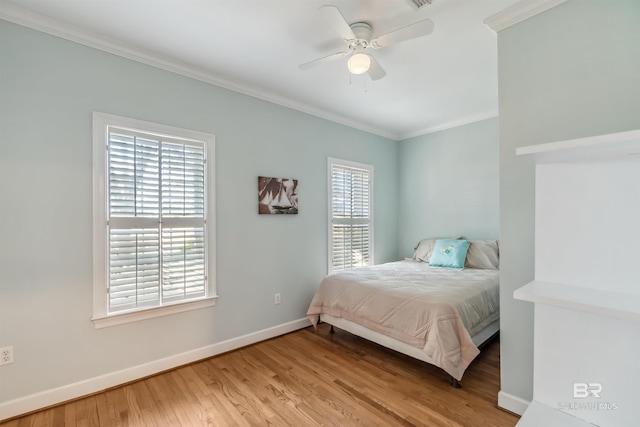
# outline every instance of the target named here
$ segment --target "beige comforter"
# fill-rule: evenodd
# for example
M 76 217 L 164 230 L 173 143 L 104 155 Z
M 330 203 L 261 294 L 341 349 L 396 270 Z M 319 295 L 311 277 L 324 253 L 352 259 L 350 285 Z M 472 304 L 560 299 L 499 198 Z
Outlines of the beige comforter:
M 410 345 L 422 349 L 433 362 L 459 381 L 467 367 L 480 352 L 472 341 L 468 330 L 479 327 L 491 317 L 496 318 L 499 310 L 499 272 L 495 270 L 468 269 L 460 270 L 435 267 L 429 267 L 427 263 L 406 260 L 346 271 L 324 277 L 311 303 L 307 314 L 312 323 L 316 326 L 320 313 L 343 318 Z

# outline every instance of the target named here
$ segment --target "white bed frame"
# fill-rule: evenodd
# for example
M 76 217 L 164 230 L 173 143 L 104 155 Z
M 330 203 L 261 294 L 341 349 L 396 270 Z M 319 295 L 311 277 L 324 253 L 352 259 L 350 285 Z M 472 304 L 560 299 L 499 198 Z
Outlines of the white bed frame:
M 422 349 L 411 346 L 396 339 L 392 338 L 371 330 L 363 326 L 345 319 L 332 316 L 325 314 L 320 314 L 321 321 L 383 346 L 427 363 L 435 365 L 434 360 L 427 356 Z M 497 334 L 500 328 L 500 319 L 497 318 L 475 334 L 471 336 L 473 343 L 479 348 Z M 450 376 L 451 385 L 457 388 L 461 387 L 459 383 L 455 378 Z

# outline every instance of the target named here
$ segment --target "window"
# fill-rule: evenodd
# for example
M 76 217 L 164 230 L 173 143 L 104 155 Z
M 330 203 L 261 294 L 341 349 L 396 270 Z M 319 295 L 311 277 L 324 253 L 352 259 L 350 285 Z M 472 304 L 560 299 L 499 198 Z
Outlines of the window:
M 97 327 L 107 326 L 212 305 L 214 301 L 214 236 L 213 169 L 214 139 L 213 135 L 98 113 L 94 113 L 94 318 Z
M 372 264 L 373 256 L 373 166 L 329 158 L 328 164 L 329 188 L 329 272 L 337 271 Z

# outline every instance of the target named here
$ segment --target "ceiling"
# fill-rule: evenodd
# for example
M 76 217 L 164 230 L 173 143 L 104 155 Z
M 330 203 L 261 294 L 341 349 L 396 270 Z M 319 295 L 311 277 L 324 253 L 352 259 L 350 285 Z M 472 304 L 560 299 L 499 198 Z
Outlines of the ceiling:
M 514 4 L 520 0 L 436 0 L 416 10 L 409 4 L 410 0 L 0 0 L 0 17 L 21 24 L 177 72 L 376 134 L 397 140 L 491 117 L 497 116 L 497 57 L 496 34 L 482 21 Z M 372 26 L 374 37 L 427 18 L 434 22 L 434 31 L 429 35 L 371 51 L 388 75 L 374 82 L 366 75 L 350 75 L 346 65 L 347 57 L 307 70 L 299 70 L 298 65 L 345 49 L 345 43 L 318 11 L 325 4 L 336 5 L 348 23 L 365 21 Z

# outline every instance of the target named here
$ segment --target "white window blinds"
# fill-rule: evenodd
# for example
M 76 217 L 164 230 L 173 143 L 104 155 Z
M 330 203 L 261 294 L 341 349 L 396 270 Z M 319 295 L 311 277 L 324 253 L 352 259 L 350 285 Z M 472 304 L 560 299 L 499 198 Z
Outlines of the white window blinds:
M 361 266 L 370 265 L 372 260 L 372 240 L 373 232 L 372 209 L 372 167 L 368 165 L 362 165 L 330 159 L 330 242 L 331 246 L 330 255 L 330 271 L 336 271 Z
M 107 163 L 108 283 L 108 313 L 158 306 L 169 303 L 205 297 L 207 287 L 206 248 L 206 156 L 204 142 L 162 136 L 116 127 L 108 127 Z

